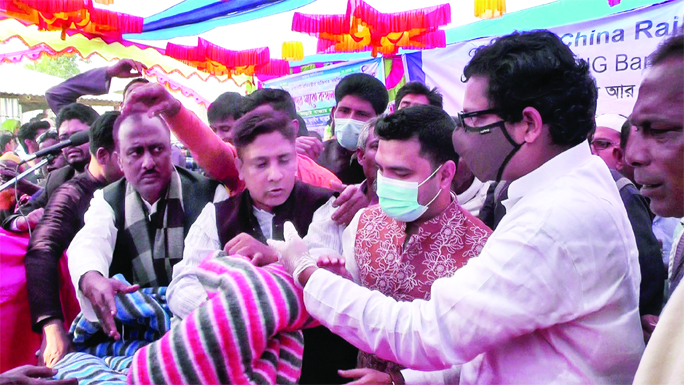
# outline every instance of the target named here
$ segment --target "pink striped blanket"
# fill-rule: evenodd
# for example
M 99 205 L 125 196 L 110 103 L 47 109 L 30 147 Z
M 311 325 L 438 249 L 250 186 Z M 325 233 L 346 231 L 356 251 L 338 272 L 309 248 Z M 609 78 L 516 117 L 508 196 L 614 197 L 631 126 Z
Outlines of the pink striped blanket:
M 288 273 L 278 263 L 261 268 L 255 267 L 242 257 L 228 257 L 222 252 L 217 252 L 199 266 L 198 277 L 209 294 L 209 300 L 160 339 L 138 350 L 133 358 L 127 378 L 128 384 L 161 384 L 278 383 L 296 383 L 300 375 L 303 346 L 302 328 L 311 327 L 317 324 L 305 310 L 301 290 L 297 288 Z

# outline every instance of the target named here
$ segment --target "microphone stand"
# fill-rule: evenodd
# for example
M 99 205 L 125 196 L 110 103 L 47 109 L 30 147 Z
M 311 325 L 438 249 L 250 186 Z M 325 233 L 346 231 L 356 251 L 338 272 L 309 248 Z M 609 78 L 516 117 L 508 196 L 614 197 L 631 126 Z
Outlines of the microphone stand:
M 0 191 L 3 191 L 8 188 L 16 184 L 20 180 L 30 174 L 44 165 L 51 162 L 55 156 L 52 154 L 48 154 L 39 162 L 35 165 L 18 175 L 14 178 L 5 183 L 0 187 Z

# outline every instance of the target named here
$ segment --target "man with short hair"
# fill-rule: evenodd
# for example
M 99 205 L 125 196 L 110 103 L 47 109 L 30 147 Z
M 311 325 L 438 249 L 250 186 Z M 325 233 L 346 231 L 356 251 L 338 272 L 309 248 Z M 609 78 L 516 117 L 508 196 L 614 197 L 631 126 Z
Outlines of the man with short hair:
M 50 129 L 39 136 L 36 141 L 39 147 L 39 151 L 49 147 L 59 143 L 59 136 L 57 130 L 53 129 Z M 41 174 L 43 179 L 46 178 L 49 173 L 53 171 L 61 168 L 67 165 L 66 159 L 64 158 L 63 153 L 59 153 L 54 157 L 52 161 L 48 163 L 41 168 Z
M 32 154 L 38 150 L 38 145 L 35 139 L 50 128 L 50 123 L 46 121 L 38 121 L 26 123 L 21 126 L 17 135 L 17 139 L 25 154 L 28 155 Z
M 207 116 L 209 125 L 216 134 L 225 142 L 232 142 L 232 130 L 236 122 L 242 115 L 242 105 L 244 97 L 236 92 L 227 92 L 220 95 L 209 107 L 207 111 Z
M 430 90 L 424 83 L 417 81 L 411 81 L 402 86 L 397 93 L 395 99 L 395 108 L 398 110 L 417 105 L 430 105 L 443 108 L 443 98 L 436 87 Z
M 16 147 L 16 143 L 15 138 L 13 133 L 9 132 L 0 132 L 0 155 L 1 155 L 7 152 L 13 152 Z
M 352 157 L 356 150 L 359 133 L 364 123 L 374 117 L 383 113 L 387 107 L 389 97 L 385 86 L 376 78 L 367 74 L 360 73 L 347 75 L 335 86 L 335 95 L 336 105 L 332 111 L 334 130 L 334 138 L 323 143 L 324 148 L 317 161 L 321 165 L 331 171 L 345 184 L 355 184 L 360 183 L 365 179 L 362 168 Z
M 61 152 L 68 165 L 52 172 L 46 178 L 43 192 L 21 208 L 21 212 L 7 217 L 2 225 L 6 230 L 22 232 L 35 227 L 43 214 L 44 208 L 54 192 L 61 184 L 79 174 L 83 173 L 90 160 L 90 155 L 87 142 L 78 146 L 72 146 L 64 147 Z M 79 103 L 72 103 L 62 108 L 57 115 L 56 122 L 60 141 L 69 139 L 70 136 L 76 133 L 88 130 L 90 125 L 99 117 L 98 113 L 90 107 Z
M 91 159 L 86 171 L 63 183 L 53 194 L 45 209 L 45 213 L 32 235 L 25 258 L 28 295 L 34 332 L 43 332 L 44 346 L 39 357 L 40 362 L 52 368 L 72 347 L 67 332 L 63 326 L 64 319 L 59 293 L 59 262 L 64 252 L 75 235 L 84 225 L 83 217 L 96 190 L 118 180 L 123 176 L 114 153 L 113 125 L 119 112 L 107 112 L 96 120 L 89 131 Z
M 283 224 L 287 221 L 293 221 L 301 237 L 306 234 L 314 217 L 330 217 L 334 211 L 332 204 L 334 200 L 333 191 L 309 185 L 295 179 L 298 159 L 295 143 L 296 128 L 288 114 L 279 110 L 256 108 L 237 121 L 233 131 L 232 141 L 236 148 L 238 157 L 237 164 L 241 179 L 245 184 L 245 190 L 223 202 L 215 204 L 208 203 L 186 237 L 183 260 L 174 267 L 173 279 L 167 294 L 169 307 L 176 316 L 184 318 L 208 300 L 208 296 L 196 275 L 196 268 L 210 253 L 223 249 L 230 255 L 237 254 L 248 257 L 256 264 L 260 265 L 277 261 L 277 254 L 265 244 L 268 239 L 283 240 Z M 302 378 L 303 383 L 327 383 L 336 382 L 336 369 L 333 364 L 349 366 L 353 364 L 356 352 L 351 346 L 343 346 L 351 351 L 347 355 L 335 341 L 312 341 L 310 336 L 313 332 L 316 337 L 341 339 L 333 335 L 328 336 L 315 329 L 304 331 L 305 345 Z M 311 362 L 312 357 L 324 356 L 330 367 L 323 368 Z M 348 357 L 350 362 L 341 361 Z
M 237 166 L 240 173 L 240 178 L 246 185 L 245 190 L 225 201 L 217 204 L 207 203 L 197 221 L 191 228 L 186 240 L 183 260 L 174 267 L 173 281 L 169 287 L 168 296 L 169 307 L 175 315 L 183 318 L 207 300 L 207 295 L 195 275 L 195 267 L 211 252 L 224 249 L 230 254 L 239 254 L 253 259 L 256 264 L 262 264 L 261 259 L 271 262 L 277 260 L 277 256 L 266 244 L 267 239 L 282 239 L 282 224 L 287 221 L 295 222 L 301 235 L 305 236 L 315 211 L 333 197 L 333 192 L 296 181 L 297 155 L 294 145 L 296 129 L 286 114 L 280 111 L 254 111 L 248 113 L 238 121 L 232 131 L 232 139 L 238 154 Z
M 585 138 L 594 127 L 597 90 L 586 61 L 576 58 L 559 37 L 548 31 L 531 31 L 503 36 L 478 49 L 464 71 L 466 86 L 464 108 L 453 136 L 454 148 L 480 180 L 511 180 L 505 205 L 508 211 L 477 257 L 448 277 L 434 282 L 429 301 L 398 302 L 321 269 L 300 248 L 296 234 L 285 234 L 291 241 L 280 248 L 283 264 L 304 287 L 304 302 L 311 315 L 362 350 L 415 369 L 436 370 L 462 364 L 460 383 L 538 383 L 631 382 L 644 347 L 638 309 L 638 253 L 633 233 L 615 185 L 605 164 L 591 154 Z M 423 210 L 420 206 L 396 205 L 397 209 Z M 375 156 L 380 165 L 383 157 Z
M 280 89 L 263 88 L 255 91 L 244 97 L 242 106 L 244 114 L 263 106 L 270 106 L 273 110 L 286 112 L 293 121 L 294 126 L 297 130 L 297 135 L 296 144 L 298 153 L 305 155 L 314 160 L 318 157 L 323 148 L 321 143 L 317 138 L 310 136 L 304 121 L 297 113 L 295 103 L 288 91 Z
M 626 159 L 634 168 L 635 181 L 642 185 L 641 193 L 650 200 L 651 211 L 660 216 L 680 218 L 684 217 L 684 91 L 684 35 L 680 31 L 666 39 L 650 57 L 651 67 L 646 70 L 630 120 L 634 127 L 626 148 Z M 684 329 L 682 325 L 682 315 L 684 311 L 684 289 L 680 283 L 684 272 L 684 224 L 680 223 L 673 242 L 669 268 L 669 299 L 662 313 L 644 354 L 635 378 L 634 384 L 675 383 L 684 383 L 684 368 L 682 361 L 684 342 Z
M 114 321 L 114 294 L 134 291 L 140 286 L 166 286 L 171 279 L 173 265 L 182 259 L 184 238 L 202 209 L 208 202 L 226 199 L 227 193 L 224 187 L 200 175 L 171 165 L 170 132 L 164 121 L 156 116 L 151 117 L 146 110 L 137 110 L 129 108 L 114 123 L 115 152 L 125 178 L 97 191 L 85 216 L 85 224 L 72 241 L 67 252 L 71 277 L 85 318 L 91 321 L 98 320 L 109 337 L 119 338 Z M 110 277 L 119 273 L 133 286 L 127 286 Z
M 482 222 L 460 206 L 451 189 L 458 159 L 450 140 L 455 127 L 453 119 L 439 107 L 422 105 L 400 110 L 377 121 L 375 128 L 379 143 L 375 159 L 378 169 L 376 184 L 379 204 L 359 211 L 343 234 L 342 253 L 352 279 L 363 287 L 378 291 L 398 301 L 411 301 L 417 299 L 429 299 L 430 288 L 436 279 L 450 276 L 480 252 L 491 232 Z M 373 354 L 361 352 L 359 356 L 359 367 L 383 371 L 393 379 L 404 366 L 378 358 Z M 360 372 L 350 372 L 354 378 Z

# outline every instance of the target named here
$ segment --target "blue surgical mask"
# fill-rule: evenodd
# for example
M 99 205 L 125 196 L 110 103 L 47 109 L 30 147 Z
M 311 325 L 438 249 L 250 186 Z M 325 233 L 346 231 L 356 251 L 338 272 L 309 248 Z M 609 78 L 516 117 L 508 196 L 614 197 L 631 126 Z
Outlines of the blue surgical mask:
M 427 178 L 422 183 L 405 181 L 385 177 L 378 171 L 376 180 L 377 186 L 377 193 L 382 210 L 389 216 L 394 219 L 403 222 L 413 222 L 423 215 L 427 210 L 430 204 L 435 201 L 441 192 L 440 190 L 432 200 L 425 205 L 421 205 L 418 201 L 418 191 L 419 187 L 429 180 L 440 170 L 441 165 Z
M 355 151 L 357 147 L 358 138 L 361 130 L 365 122 L 358 121 L 353 119 L 345 119 L 335 118 L 335 135 L 338 142 L 342 147 L 350 151 Z

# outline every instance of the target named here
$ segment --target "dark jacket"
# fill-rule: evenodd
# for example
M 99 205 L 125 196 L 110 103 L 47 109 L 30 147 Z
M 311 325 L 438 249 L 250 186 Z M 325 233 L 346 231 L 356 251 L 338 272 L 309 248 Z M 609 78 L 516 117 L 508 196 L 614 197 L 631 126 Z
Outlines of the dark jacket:
M 53 318 L 64 319 L 59 293 L 59 260 L 75 235 L 84 225 L 84 215 L 96 190 L 104 187 L 105 183 L 94 178 L 88 171 L 63 183 L 53 194 L 47 205 L 43 216 L 32 234 L 25 259 L 28 296 L 33 330 L 39 333 L 43 322 Z
M 48 202 L 56 190 L 65 182 L 73 178 L 78 173 L 75 169 L 69 165 L 53 171 L 47 175 L 45 186 L 41 193 L 25 205 L 21 207 L 21 212 L 24 216 L 37 209 L 46 207 Z M 11 231 L 10 226 L 12 222 L 22 214 L 13 214 L 6 217 L 1 226 L 6 230 Z
M 300 384 L 337 384 L 349 381 L 337 375 L 337 369 L 353 369 L 356 365 L 358 350 L 350 344 L 324 327 L 319 327 L 304 329 L 304 335 L 305 347 L 303 355 Z M 297 181 L 288 199 L 281 205 L 274 208 L 273 229 L 272 239 L 284 240 L 283 226 L 286 221 L 292 221 L 300 236 L 304 237 L 307 233 L 315 211 L 325 204 L 335 193 L 329 190 L 313 186 Z M 266 244 L 266 239 L 253 212 L 253 202 L 249 193 L 247 190 L 223 202 L 215 204 L 218 236 L 222 246 L 241 233 L 245 233 Z
M 639 261 L 641 276 L 639 307 L 641 315 L 651 314 L 659 316 L 662 306 L 666 273 L 663 267 L 660 245 L 652 230 L 653 217 L 649 209 L 649 204 L 646 198 L 641 195 L 634 184 L 617 171 L 611 170 L 612 175 L 618 186 L 619 192 L 624 205 L 635 236 L 639 255 Z
M 283 226 L 286 221 L 292 221 L 300 236 L 304 237 L 307 233 L 315 211 L 326 203 L 334 193 L 329 190 L 313 186 L 297 181 L 288 199 L 281 205 L 274 208 L 273 229 L 273 239 L 284 240 Z M 239 194 L 223 202 L 215 204 L 217 223 L 217 229 L 221 245 L 225 245 L 230 240 L 241 233 L 246 233 L 265 244 L 266 240 L 262 232 L 258 222 L 253 213 L 253 202 L 249 193 L 246 189 Z
M 103 197 L 113 209 L 115 217 L 115 223 L 118 233 L 109 272 L 110 277 L 120 272 L 129 282 L 134 282 L 132 261 L 138 254 L 133 241 L 125 230 L 125 202 L 126 182 L 124 178 L 104 188 Z M 209 179 L 199 174 L 177 166 L 175 170 L 179 173 L 182 187 L 184 215 L 183 221 L 184 237 L 188 234 L 190 228 L 197 218 L 206 204 L 213 201 L 218 182 Z M 166 286 L 169 282 L 159 282 L 161 286 Z

